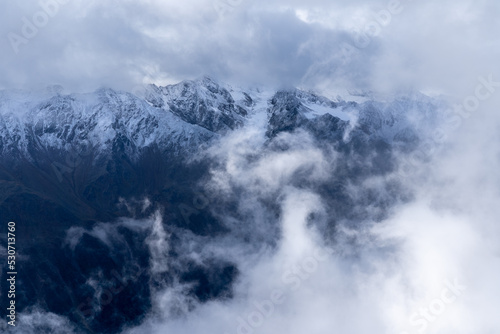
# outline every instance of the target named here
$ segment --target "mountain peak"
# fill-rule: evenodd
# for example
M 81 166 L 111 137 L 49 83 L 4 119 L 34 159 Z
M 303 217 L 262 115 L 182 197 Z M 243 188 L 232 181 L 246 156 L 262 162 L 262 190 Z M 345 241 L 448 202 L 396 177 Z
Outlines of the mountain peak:
M 213 132 L 219 133 L 234 129 L 243 125 L 243 117 L 247 115 L 248 111 L 245 107 L 235 103 L 235 101 L 229 91 L 209 77 L 205 77 L 192 81 L 183 81 L 177 84 L 161 87 L 153 86 L 148 92 L 145 99 L 154 106 L 171 112 L 179 117 L 186 122 L 199 125 Z

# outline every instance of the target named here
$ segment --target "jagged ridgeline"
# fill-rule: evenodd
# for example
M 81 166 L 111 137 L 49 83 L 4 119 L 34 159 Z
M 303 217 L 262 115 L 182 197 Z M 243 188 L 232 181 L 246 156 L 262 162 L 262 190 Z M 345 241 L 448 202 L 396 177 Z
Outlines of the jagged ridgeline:
M 321 227 L 328 242 L 334 242 L 336 221 L 359 224 L 368 219 L 381 220 L 389 214 L 391 206 L 408 198 L 409 194 L 392 175 L 398 167 L 397 157 L 411 152 L 417 147 L 426 124 L 433 122 L 438 102 L 420 94 L 399 97 L 388 102 L 378 102 L 366 97 L 356 102 L 338 97 L 333 100 L 296 89 L 273 91 L 235 88 L 206 78 L 163 87 L 150 85 L 141 96 L 105 88 L 86 94 L 65 94 L 52 90 L 40 92 L 0 91 L 0 221 L 16 221 L 19 253 L 18 300 L 19 310 L 28 312 L 34 307 L 67 317 L 81 331 L 117 332 L 125 325 L 138 324 L 151 310 L 154 291 L 175 282 L 186 282 L 186 296 L 195 304 L 232 297 L 232 285 L 238 276 L 238 266 L 214 255 L 209 261 L 210 266 L 199 264 L 184 253 L 186 236 L 200 242 L 222 236 L 231 236 L 247 243 L 273 245 L 279 236 L 275 222 L 279 219 L 278 196 L 265 198 L 265 207 L 269 214 L 269 228 L 260 235 L 251 226 L 233 225 L 223 218 L 230 215 L 234 221 L 246 219 L 238 209 L 238 195 L 246 189 L 234 189 L 234 197 L 223 197 L 206 187 L 222 163 L 207 152 L 249 127 L 256 127 L 263 143 L 248 158 L 294 149 L 295 142 L 286 138 L 306 138 L 333 161 L 328 176 L 312 183 L 307 177 L 307 170 L 297 172 L 293 181 L 295 187 L 314 188 L 328 206 L 327 223 Z M 166 257 L 171 259 L 168 269 L 158 269 L 152 240 L 160 242 L 163 234 L 159 230 L 169 235 Z M 383 187 L 376 190 L 367 188 L 354 199 L 345 188 L 361 186 L 365 180 L 375 176 L 385 177 Z M 115 291 L 117 285 L 127 287 L 115 293 L 108 303 L 102 303 L 102 291 Z M 159 224 L 153 217 L 157 209 L 162 218 Z M 6 291 L 6 281 L 1 281 L 2 291 Z

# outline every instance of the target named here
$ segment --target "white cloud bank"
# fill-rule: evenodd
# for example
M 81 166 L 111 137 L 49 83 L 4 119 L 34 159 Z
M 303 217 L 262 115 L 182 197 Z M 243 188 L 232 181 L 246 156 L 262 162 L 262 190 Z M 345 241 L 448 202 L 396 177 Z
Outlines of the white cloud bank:
M 241 212 L 261 212 L 260 201 L 276 196 L 280 199 L 280 217 L 278 222 L 256 213 L 243 222 L 253 234 L 265 233 L 268 227 L 278 223 L 280 233 L 276 248 L 252 249 L 247 246 L 217 241 L 206 247 L 216 249 L 238 265 L 241 274 L 234 288 L 234 299 L 199 304 L 195 310 L 180 317 L 153 318 L 126 333 L 161 333 L 170 332 L 246 334 L 253 333 L 387 333 L 402 334 L 425 333 L 493 333 L 500 331 L 496 311 L 500 306 L 500 289 L 497 283 L 500 278 L 500 255 L 498 218 L 500 153 L 498 147 L 498 118 L 488 112 L 498 99 L 484 103 L 482 112 L 467 120 L 459 130 L 449 134 L 449 140 L 436 150 L 431 162 L 416 167 L 420 172 L 407 177 L 406 183 L 416 194 L 414 200 L 396 208 L 390 218 L 383 221 L 350 226 L 339 225 L 335 243 L 326 242 L 320 228 L 325 209 L 321 196 L 309 190 L 293 185 L 295 173 L 308 166 L 308 179 L 321 182 L 335 162 L 335 157 L 328 157 L 316 149 L 305 134 L 285 135 L 282 139 L 291 148 L 284 152 L 267 153 L 250 163 L 244 163 L 263 144 L 257 130 L 245 129 L 224 139 L 221 147 L 213 152 L 224 164 L 214 172 L 212 187 L 230 195 L 232 187 L 244 188 L 239 203 Z

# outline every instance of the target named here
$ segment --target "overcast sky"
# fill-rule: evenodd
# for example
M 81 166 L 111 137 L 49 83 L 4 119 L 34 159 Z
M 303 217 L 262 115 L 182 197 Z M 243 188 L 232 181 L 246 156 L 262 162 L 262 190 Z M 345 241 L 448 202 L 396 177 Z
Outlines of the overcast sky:
M 11 2 L 3 0 L 0 15 L 0 62 L 0 88 L 29 88 L 61 83 L 69 91 L 90 90 L 104 85 L 119 89 L 131 89 L 137 84 L 153 82 L 163 84 L 194 78 L 207 74 L 224 81 L 266 85 L 292 85 L 310 89 L 327 90 L 337 87 L 374 90 L 415 89 L 464 95 L 476 86 L 478 76 L 499 73 L 499 60 L 500 2 L 493 0 L 388 1 L 372 0 L 312 0 L 308 1 L 216 0 L 190 0 L 184 1 L 158 0 L 136 1 L 57 0 L 62 4 L 54 6 L 55 0 Z

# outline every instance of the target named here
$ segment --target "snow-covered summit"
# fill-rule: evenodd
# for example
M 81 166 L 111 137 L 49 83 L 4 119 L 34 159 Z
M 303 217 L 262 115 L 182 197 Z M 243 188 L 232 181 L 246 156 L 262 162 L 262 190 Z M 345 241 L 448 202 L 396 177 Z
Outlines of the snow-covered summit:
M 250 117 L 257 113 L 262 116 L 261 124 L 270 139 L 284 131 L 294 131 L 297 127 L 322 133 L 321 137 L 330 140 L 346 139 L 346 132 L 378 137 L 388 142 L 417 140 L 419 130 L 418 125 L 432 121 L 437 107 L 432 99 L 418 94 L 413 96 L 399 97 L 390 102 L 369 101 L 361 103 L 345 101 L 339 98 L 334 101 L 314 93 L 295 89 L 280 90 L 276 92 L 253 89 L 233 88 L 208 77 L 195 80 L 190 80 L 163 87 L 148 85 L 144 98 L 106 88 L 83 94 L 62 94 L 62 89 L 48 89 L 41 92 L 13 91 L 0 91 L 0 156 L 22 156 L 29 159 L 36 151 L 53 150 L 80 150 L 92 146 L 101 156 L 119 149 L 132 158 L 145 148 L 157 146 L 164 151 L 179 155 L 186 151 L 193 151 L 217 137 L 244 126 Z
M 214 80 L 208 77 L 203 77 L 202 79 L 191 81 L 184 81 L 180 83 L 163 87 L 159 87 L 155 85 L 151 85 L 146 95 L 146 100 L 155 107 L 167 110 L 178 116 L 183 120 L 191 124 L 196 124 L 214 132 L 224 132 L 234 129 L 243 125 L 244 117 L 249 113 L 245 108 L 251 106 L 251 97 L 247 102 L 246 106 L 242 106 L 236 103 L 229 91 Z

